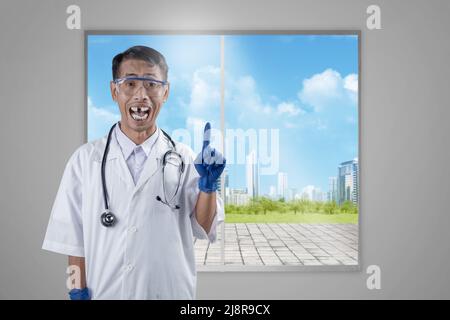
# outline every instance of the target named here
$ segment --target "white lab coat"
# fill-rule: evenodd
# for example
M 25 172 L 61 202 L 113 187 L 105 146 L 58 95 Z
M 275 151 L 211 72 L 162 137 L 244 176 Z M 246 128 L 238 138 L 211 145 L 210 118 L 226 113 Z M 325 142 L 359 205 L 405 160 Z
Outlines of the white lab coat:
M 82 145 L 72 156 L 68 162 L 55 200 L 43 245 L 43 249 L 67 255 L 85 257 L 87 281 L 93 299 L 195 299 L 196 287 L 196 273 L 193 237 L 216 241 L 216 226 L 224 220 L 224 210 L 222 198 L 217 193 L 217 209 L 212 228 L 208 235 L 195 218 L 194 209 L 199 194 L 198 183 L 199 176 L 193 164 L 195 155 L 189 147 L 181 143 L 176 143 L 177 150 L 182 156 L 186 165 L 177 199 L 181 209 L 172 209 L 155 199 L 157 195 L 163 197 L 162 186 L 162 157 L 166 151 L 170 149 L 168 140 L 158 128 L 156 132 L 158 138 L 147 159 L 136 186 L 133 180 L 114 134 L 111 139 L 110 148 L 106 164 L 106 181 L 110 210 L 116 215 L 117 221 L 115 226 L 107 228 L 101 225 L 100 218 L 104 205 L 101 181 L 101 163 L 107 137 Z M 166 177 L 166 185 L 178 180 L 174 177 Z

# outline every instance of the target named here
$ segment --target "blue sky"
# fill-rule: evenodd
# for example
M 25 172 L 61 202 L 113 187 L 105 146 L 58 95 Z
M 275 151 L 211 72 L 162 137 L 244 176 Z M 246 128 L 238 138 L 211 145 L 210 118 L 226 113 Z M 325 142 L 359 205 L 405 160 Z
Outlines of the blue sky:
M 356 36 L 330 35 L 226 35 L 225 40 L 225 129 L 241 129 L 245 130 L 276 129 L 279 133 L 279 171 L 287 172 L 289 186 L 300 190 L 307 185 L 312 185 L 328 191 L 328 177 L 336 175 L 339 163 L 358 157 L 358 105 L 357 101 L 358 65 L 358 41 Z M 155 48 L 165 56 L 169 66 L 170 96 L 160 113 L 157 123 L 177 140 L 189 144 L 196 152 L 200 151 L 202 129 L 205 122 L 210 121 L 214 129 L 220 129 L 220 36 L 192 35 L 185 36 L 167 35 L 119 35 L 88 35 L 88 141 L 107 135 L 108 128 L 119 119 L 119 110 L 110 96 L 111 64 L 113 56 L 134 45 L 145 45 Z M 229 174 L 230 188 L 245 188 L 245 164 L 230 164 L 226 166 Z M 277 185 L 276 174 L 261 176 L 261 193 L 268 193 L 270 185 Z M 182 132 L 190 132 L 191 141 L 187 140 Z

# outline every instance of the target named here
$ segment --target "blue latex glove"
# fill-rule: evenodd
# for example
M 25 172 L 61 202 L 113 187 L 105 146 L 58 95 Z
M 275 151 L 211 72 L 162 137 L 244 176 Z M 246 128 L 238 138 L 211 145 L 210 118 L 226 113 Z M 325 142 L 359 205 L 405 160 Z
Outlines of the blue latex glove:
M 194 162 L 196 169 L 200 176 L 199 182 L 198 184 L 201 191 L 208 193 L 214 192 L 218 189 L 218 185 L 217 181 L 224 169 L 225 168 L 226 160 L 222 154 L 218 151 L 210 146 L 211 130 L 211 126 L 208 121 L 205 126 L 204 131 L 203 144 L 202 151 L 196 158 Z
M 89 289 L 86 287 L 82 289 L 73 289 L 69 291 L 69 294 L 70 300 L 91 300 L 90 294 L 89 293 Z

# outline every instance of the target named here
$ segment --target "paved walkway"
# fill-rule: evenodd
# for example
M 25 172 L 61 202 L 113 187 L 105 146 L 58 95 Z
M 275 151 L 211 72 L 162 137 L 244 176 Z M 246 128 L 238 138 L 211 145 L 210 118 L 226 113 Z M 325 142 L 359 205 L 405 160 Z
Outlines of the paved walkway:
M 225 265 L 273 266 L 290 265 L 357 265 L 358 253 L 358 225 L 354 224 L 303 224 L 281 223 L 225 223 Z M 221 245 L 222 231 L 221 224 L 218 228 L 218 240 L 211 245 L 207 240 L 195 240 L 195 246 L 196 261 L 198 265 L 222 265 Z

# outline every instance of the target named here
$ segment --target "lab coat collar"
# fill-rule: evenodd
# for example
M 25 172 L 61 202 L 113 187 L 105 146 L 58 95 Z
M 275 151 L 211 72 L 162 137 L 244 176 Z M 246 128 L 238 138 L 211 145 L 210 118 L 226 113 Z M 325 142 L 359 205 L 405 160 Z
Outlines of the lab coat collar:
M 129 137 L 124 134 L 120 127 L 120 123 L 119 121 L 115 129 L 116 137 L 124 157 L 126 161 L 137 146 Z M 144 151 L 147 158 L 149 154 L 157 139 L 158 129 L 157 126 L 155 132 L 140 145 Z
M 118 166 L 119 168 L 116 172 L 125 183 L 137 191 L 155 174 L 162 164 L 161 160 L 165 152 L 170 149 L 169 145 L 164 138 L 160 128 L 158 127 L 155 133 L 156 137 L 156 141 L 151 149 L 140 177 L 136 185 L 134 183 L 133 179 L 126 163 L 120 147 L 115 134 L 112 134 L 110 146 L 107 158 L 107 163 L 112 160 L 118 161 Z M 95 149 L 94 160 L 101 163 L 102 161 L 103 153 L 106 145 L 107 135 L 103 139 L 99 140 L 99 143 L 96 143 Z

